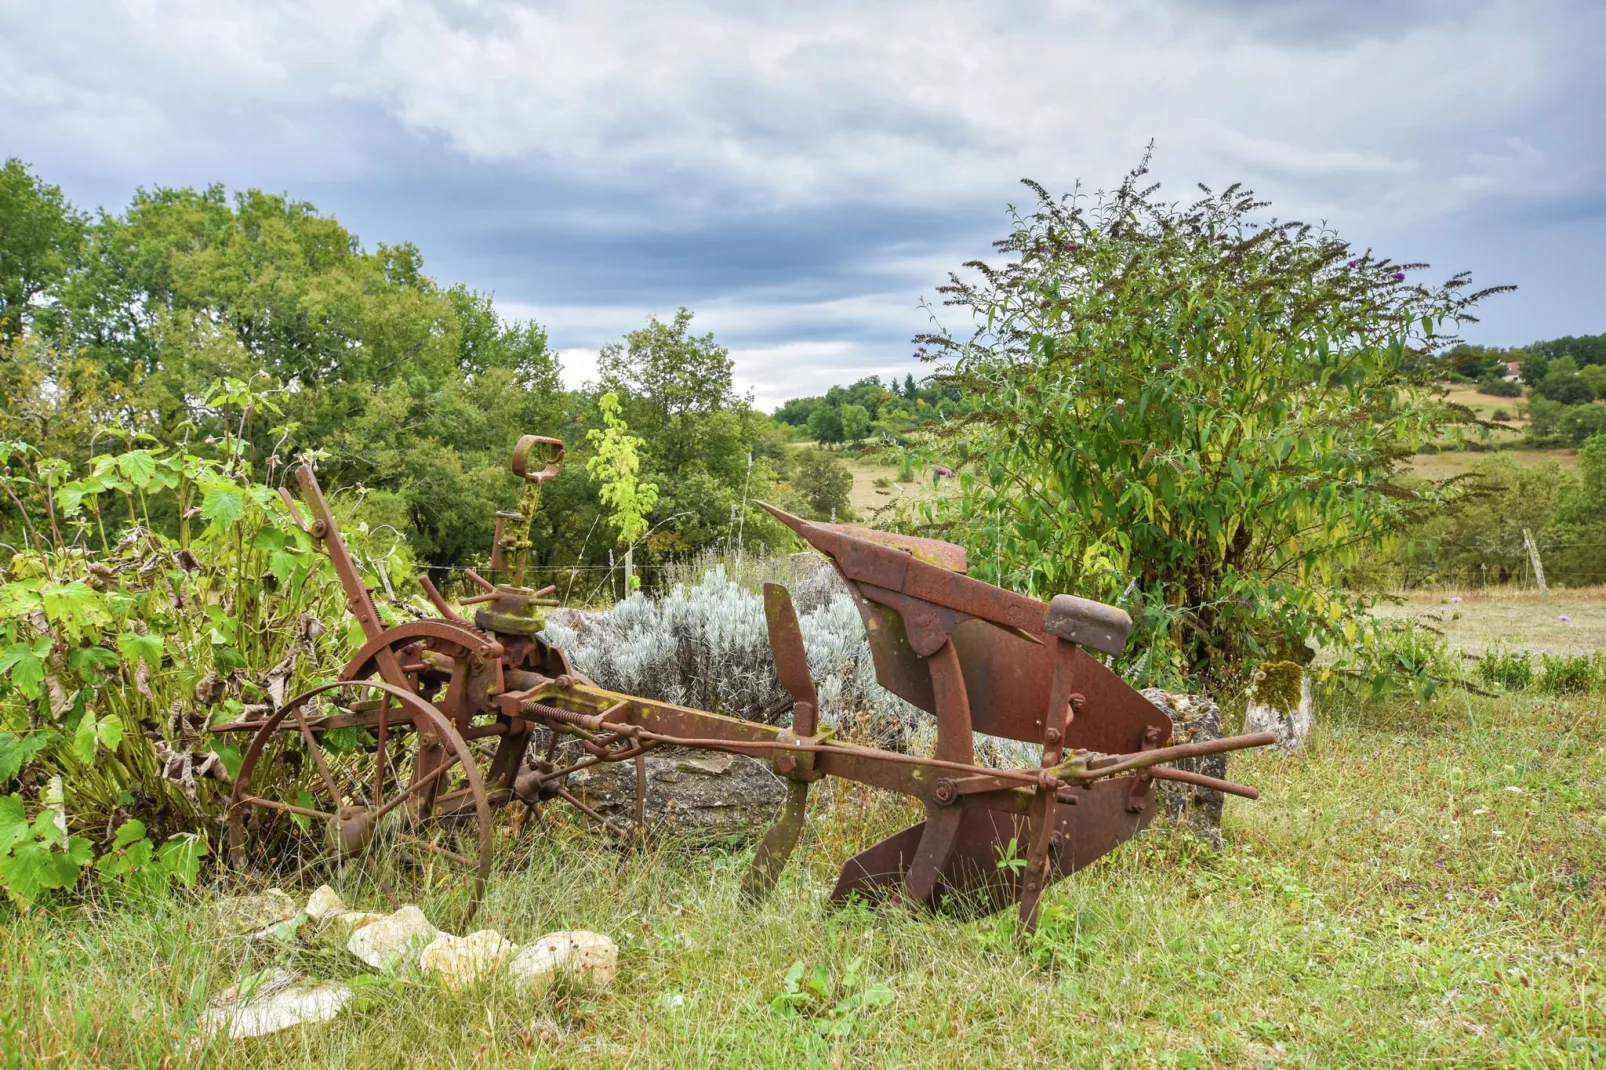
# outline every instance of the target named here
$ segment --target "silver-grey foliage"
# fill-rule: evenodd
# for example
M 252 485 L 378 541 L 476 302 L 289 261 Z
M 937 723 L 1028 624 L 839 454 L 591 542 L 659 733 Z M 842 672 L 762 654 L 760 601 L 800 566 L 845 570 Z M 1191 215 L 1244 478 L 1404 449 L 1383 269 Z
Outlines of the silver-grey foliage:
M 677 585 L 660 600 L 636 593 L 603 613 L 563 611 L 552 614 L 543 637 L 567 652 L 574 666 L 604 687 L 769 723 L 790 723 L 791 703 L 774 672 L 761 594 L 733 581 L 718 564 L 693 585 Z M 914 708 L 878 685 L 862 619 L 834 569 L 821 561 L 816 568 L 795 569 L 790 587 L 812 673 L 819 691 L 822 722 L 840 732 L 851 728 L 855 736 L 902 747 L 921 722 Z

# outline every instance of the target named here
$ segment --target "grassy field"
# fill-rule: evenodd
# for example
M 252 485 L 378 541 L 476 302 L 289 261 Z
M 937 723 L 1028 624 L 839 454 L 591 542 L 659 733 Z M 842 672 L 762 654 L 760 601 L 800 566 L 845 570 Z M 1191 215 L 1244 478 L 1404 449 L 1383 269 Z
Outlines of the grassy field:
M 1497 413 L 1502 411 L 1507 414 L 1500 422 L 1517 430 L 1526 426 L 1526 411 L 1529 399 L 1525 397 L 1505 398 L 1481 393 L 1473 386 L 1456 386 L 1448 390 L 1445 400 L 1468 407 L 1484 420 L 1494 420 Z
M 364 988 L 361 1006 L 333 1022 L 246 1041 L 201 1041 L 196 1019 L 213 995 L 250 971 L 281 964 L 313 977 L 351 977 L 354 963 L 340 950 L 252 945 L 218 930 L 210 892 L 138 911 L 97 902 L 6 918 L 0 933 L 0 1060 L 9 1066 L 451 1067 L 466 1066 L 1165 1066 L 1606 1065 L 1606 701 L 1453 696 L 1432 705 L 1323 703 L 1312 749 L 1300 759 L 1263 754 L 1234 761 L 1234 775 L 1263 788 L 1261 802 L 1228 801 L 1225 850 L 1215 854 L 1177 830 L 1157 827 L 1046 896 L 1041 934 L 1023 945 L 1006 917 L 966 922 L 887 911 L 827 909 L 825 891 L 842 858 L 909 820 L 907 809 L 843 788 L 815 811 L 802 848 L 777 893 L 759 908 L 744 908 L 736 894 L 746 852 L 656 846 L 641 854 L 615 848 L 588 830 L 569 826 L 526 844 L 518 863 L 497 874 L 481 921 L 520 941 L 563 926 L 607 931 L 622 945 L 620 980 L 608 991 L 573 988 L 538 999 L 497 985 L 452 994 L 425 980 L 383 979 Z M 829 971 L 829 994 L 800 1013 L 772 1006 L 794 961 Z M 852 1009 L 852 996 L 878 984 L 892 992 L 887 1005 Z
M 1510 458 L 1525 466 L 1532 466 L 1551 460 L 1565 466 L 1576 465 L 1578 456 L 1576 449 L 1511 449 L 1498 452 L 1462 450 L 1415 455 L 1410 461 L 1410 470 L 1417 475 L 1437 480 L 1464 474 L 1472 469 L 1479 461 L 1495 456 Z
M 1491 645 L 1502 644 L 1532 652 L 1583 653 L 1606 648 L 1606 586 L 1577 589 L 1558 589 L 1545 596 L 1534 590 L 1495 589 L 1424 592 L 1408 592 L 1400 604 L 1379 606 L 1376 611 L 1379 616 L 1397 619 L 1416 619 L 1443 633 L 1454 648 L 1476 653 Z M 1462 599 L 1456 603 L 1449 602 L 1452 597 Z

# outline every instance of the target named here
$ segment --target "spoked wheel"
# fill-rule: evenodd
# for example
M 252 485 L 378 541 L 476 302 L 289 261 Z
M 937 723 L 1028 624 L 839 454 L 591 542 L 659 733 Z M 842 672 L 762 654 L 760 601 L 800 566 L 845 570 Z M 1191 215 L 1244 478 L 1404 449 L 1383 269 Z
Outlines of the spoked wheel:
M 393 907 L 418 902 L 437 923 L 455 913 L 465 921 L 478 909 L 492 861 L 492 825 L 487 795 L 471 749 L 443 714 L 416 694 L 379 680 L 350 680 L 324 685 L 296 697 L 262 723 L 245 754 L 226 817 L 230 859 L 237 867 L 285 876 L 327 880 L 354 906 L 380 897 Z M 315 708 L 336 698 L 350 703 L 330 710 Z

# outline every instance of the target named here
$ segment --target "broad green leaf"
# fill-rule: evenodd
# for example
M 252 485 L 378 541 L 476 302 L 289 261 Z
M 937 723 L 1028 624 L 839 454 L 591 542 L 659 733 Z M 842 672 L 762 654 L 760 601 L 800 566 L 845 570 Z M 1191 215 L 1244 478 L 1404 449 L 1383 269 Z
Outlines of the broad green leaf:
M 258 551 L 269 552 L 283 550 L 285 543 L 285 537 L 283 532 L 273 527 L 265 527 L 259 530 L 252 543 L 252 548 Z
M 270 555 L 268 566 L 270 571 L 281 585 L 287 584 L 297 564 L 297 557 L 289 552 L 281 550 L 274 552 Z
M 132 868 L 141 868 L 149 865 L 156 851 L 155 845 L 148 839 L 142 838 L 128 845 L 126 856 Z
M 75 754 L 87 765 L 92 765 L 95 759 L 97 738 L 96 719 L 92 711 L 86 710 L 74 733 L 72 747 Z
M 24 905 L 33 904 L 46 890 L 63 887 L 53 853 L 40 843 L 30 840 L 16 846 L 9 856 L 0 856 L 0 882 L 13 897 Z
M 91 646 L 74 649 L 68 659 L 69 665 L 84 681 L 91 683 L 97 682 L 105 672 L 117 667 L 119 663 L 118 655 L 113 651 L 101 646 Z
M 194 833 L 177 834 L 163 844 L 159 852 L 159 859 L 162 867 L 186 887 L 193 887 L 198 876 L 200 860 L 209 853 L 207 842 L 202 836 Z
M 143 822 L 136 819 L 131 819 L 124 822 L 119 828 L 111 845 L 113 849 L 123 848 L 136 841 L 146 838 L 146 828 Z
M 97 722 L 95 731 L 98 743 L 109 752 L 115 752 L 120 744 L 124 731 L 120 714 L 110 714 Z
M 8 674 L 13 686 L 32 699 L 37 697 L 45 677 L 44 664 L 33 648 L 23 643 L 15 643 L 0 654 L 0 671 Z
M 240 487 L 233 484 L 219 482 L 212 485 L 206 492 L 202 502 L 201 515 L 204 519 L 217 523 L 220 527 L 229 528 L 241 518 L 244 508 L 244 494 Z
M 136 487 L 143 488 L 149 485 L 156 470 L 156 460 L 149 450 L 134 450 L 117 457 L 117 469 Z
M 163 649 L 163 640 L 161 636 L 152 634 L 143 635 L 130 631 L 119 636 L 117 641 L 118 649 L 129 664 L 134 665 L 143 659 L 153 670 L 161 665 Z
M 21 795 L 14 794 L 0 797 L 0 857 L 8 853 L 14 844 L 32 838 L 30 826 L 25 816 L 24 803 Z
M 11 732 L 0 733 L 0 784 L 11 780 L 41 751 L 58 738 L 52 731 L 38 730 L 25 737 L 19 737 Z
M 50 623 L 63 623 L 73 635 L 80 635 L 110 621 L 110 614 L 102 595 L 81 581 L 73 581 L 63 584 L 45 583 L 40 590 L 44 612 Z

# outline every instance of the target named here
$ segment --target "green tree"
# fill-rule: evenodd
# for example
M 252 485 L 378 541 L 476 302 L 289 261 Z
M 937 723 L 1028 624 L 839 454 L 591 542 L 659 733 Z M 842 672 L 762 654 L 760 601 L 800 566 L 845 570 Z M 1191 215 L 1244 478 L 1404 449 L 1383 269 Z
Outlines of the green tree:
M 1401 481 L 1401 460 L 1467 417 L 1441 401 L 1430 388 L 1452 328 L 1486 292 L 1467 294 L 1464 274 L 1439 287 L 1409 284 L 1403 267 L 1352 250 L 1330 231 L 1254 218 L 1263 204 L 1237 185 L 1182 208 L 1162 201 L 1141 180 L 1143 165 L 1110 194 L 1056 198 L 1040 187 L 1032 214 L 1012 213 L 1012 233 L 997 244 L 1006 264 L 972 263 L 973 275 L 944 286 L 947 303 L 974 315 L 974 329 L 959 338 L 945 331 L 918 339 L 930 359 L 942 361 L 940 382 L 963 389 L 975 411 L 947 431 L 941 448 L 963 468 L 959 495 L 929 504 L 928 522 L 967 544 L 979 575 L 1039 595 L 1074 592 L 1131 606 L 1137 625 L 1132 651 L 1152 678 L 1177 673 L 1235 680 L 1262 658 L 1308 656 L 1307 642 L 1345 642 L 1367 623 L 1365 598 L 1340 588 L 1338 572 L 1365 548 L 1383 543 L 1441 497 L 1436 485 Z
M 86 221 L 65 199 L 59 187 L 41 181 L 17 158 L 9 158 L 0 169 L 0 340 L 18 336 L 37 318 L 54 321 L 54 306 L 37 304 L 42 298 L 53 298 L 81 257 Z M 53 332 L 53 321 L 46 325 Z
M 817 519 L 829 519 L 846 520 L 851 518 L 850 495 L 853 483 L 852 473 L 837 457 L 823 450 L 809 449 L 801 452 L 797 459 L 793 487 L 806 504 L 809 515 Z
M 1561 582 L 1580 585 L 1606 583 L 1606 539 L 1601 538 L 1606 529 L 1606 432 L 1589 437 L 1580 448 L 1576 481 L 1562 487 L 1557 496 L 1554 521 L 1548 533 L 1546 571 L 1557 575 Z
M 807 427 L 809 435 L 820 443 L 836 443 L 844 440 L 844 427 L 840 409 L 834 406 L 821 404 L 808 416 Z
M 854 443 L 861 441 L 869 431 L 871 426 L 871 416 L 869 410 L 864 406 L 852 403 L 841 406 L 840 417 L 843 438 Z
M 660 556 L 690 550 L 724 538 L 773 543 L 784 538 L 783 529 L 752 502 L 772 489 L 786 449 L 783 438 L 769 433 L 775 424 L 733 391 L 731 355 L 711 334 L 692 334 L 693 313 L 682 307 L 670 323 L 650 316 L 647 325 L 601 351 L 599 363 L 603 388 L 617 394 L 625 420 L 644 442 L 642 473 L 660 488 L 652 520 L 663 527 L 648 542 L 648 552 Z
M 492 516 L 518 495 L 506 461 L 519 433 L 545 428 L 562 406 L 557 366 L 540 326 L 503 321 L 488 297 L 460 287 L 442 287 L 425 273 L 419 250 L 407 244 L 364 250 L 356 236 L 309 204 L 251 189 L 230 198 L 220 187 L 140 191 L 123 214 L 102 214 L 89 229 L 82 265 L 61 284 L 62 348 L 100 371 L 105 393 L 121 400 L 114 424 L 159 428 L 174 439 L 215 433 L 221 413 L 199 402 L 215 378 L 247 379 L 260 391 L 283 386 L 284 421 L 247 421 L 250 459 L 264 468 L 286 438 L 273 427 L 294 428 L 288 443 L 314 445 L 326 453 L 327 478 L 335 485 L 362 484 L 375 515 L 410 535 L 420 555 L 435 566 L 461 562 L 488 549 Z
M 694 314 L 682 306 L 670 323 L 650 316 L 646 327 L 629 333 L 623 342 L 602 347 L 598 361 L 603 387 L 629 400 L 634 426 L 643 431 L 664 468 L 674 472 L 706 450 L 710 422 L 719 414 L 736 408 L 739 403 L 732 386 L 733 364 L 728 352 L 710 333 L 697 337 L 689 331 Z

